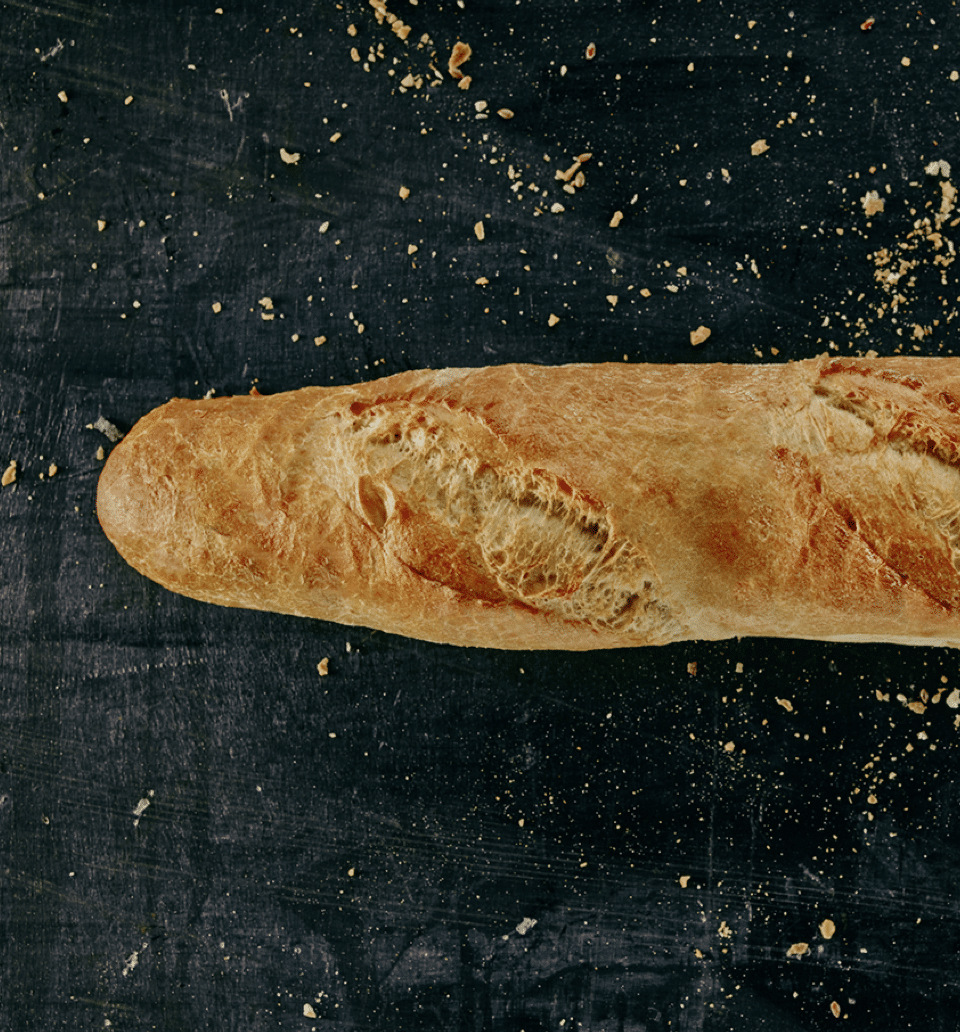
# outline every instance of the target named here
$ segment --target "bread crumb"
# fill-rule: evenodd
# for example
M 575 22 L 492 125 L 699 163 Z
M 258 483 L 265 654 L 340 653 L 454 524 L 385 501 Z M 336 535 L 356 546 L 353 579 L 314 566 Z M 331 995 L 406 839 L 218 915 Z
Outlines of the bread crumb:
M 751 146 L 751 154 L 755 156 L 762 154 L 769 149 L 769 145 L 767 144 L 766 139 L 761 139 L 754 142 Z
M 448 70 L 450 75 L 456 79 L 463 79 L 463 73 L 459 71 L 460 66 L 470 59 L 472 52 L 470 45 L 458 40 L 453 48 L 448 63 Z
M 132 95 L 130 95 L 125 98 L 124 103 L 127 106 L 131 105 L 134 99 Z
M 404 200 L 408 198 L 411 192 L 410 189 L 405 186 L 401 185 L 399 189 L 399 194 L 400 198 Z
M 87 429 L 96 430 L 104 434 L 111 442 L 115 443 L 120 440 L 123 436 L 122 432 L 113 424 L 100 415 L 94 423 L 85 425 Z
M 901 60 L 901 65 L 904 67 L 909 67 L 911 63 L 911 59 L 908 57 L 903 57 Z
M 830 1010 L 832 1014 L 835 1018 L 839 1018 L 841 1014 L 841 1008 L 835 1000 L 830 1003 Z
M 514 118 L 514 112 L 507 108 L 500 108 L 497 113 L 503 119 L 508 120 Z
M 565 211 L 564 205 L 556 201 L 551 207 L 551 212 L 556 214 Z
M 222 304 L 218 301 L 213 302 L 211 306 L 212 310 L 215 314 L 219 314 L 222 310 Z
M 342 137 L 342 133 L 338 131 L 333 134 L 330 138 L 330 143 L 335 143 Z
M 614 308 L 617 304 L 619 299 L 617 295 L 611 295 L 606 295 L 606 299 L 609 304 Z
M 313 1007 L 308 1002 L 303 1005 L 303 1016 L 310 1019 L 313 1019 L 317 1017 L 316 1013 Z
M 781 706 L 788 712 L 793 712 L 794 708 L 790 700 L 786 699 L 776 698 L 777 704 Z
M 482 221 L 478 221 L 474 226 L 474 232 L 478 240 L 483 241 L 485 238 L 485 229 L 484 225 Z
M 103 232 L 107 228 L 107 224 L 106 220 L 102 219 L 98 219 L 97 222 L 98 231 Z
M 103 446 L 99 446 L 96 453 L 96 459 L 99 461 L 103 461 L 105 457 L 105 454 Z
M 274 308 L 274 304 L 271 298 L 267 296 L 265 296 L 259 299 L 258 303 L 264 310 L 269 311 Z
M 684 875 L 679 877 L 679 883 L 682 888 L 687 888 L 690 879 L 690 875 Z
M 697 676 L 698 665 L 696 661 L 692 661 L 687 664 L 687 671 L 689 675 L 693 676 Z
M 548 326 L 553 327 L 559 323 L 560 319 L 557 315 L 551 313 L 548 317 Z
M 647 288 L 641 288 L 640 292 L 641 296 L 648 298 L 648 297 L 652 296 L 652 292 Z
M 608 225 L 612 228 L 617 228 L 622 220 L 624 216 L 622 211 L 617 210 L 612 217 Z
M 62 103 L 67 103 L 69 98 L 65 91 L 61 90 L 58 94 L 58 98 Z
M 703 343 L 710 337 L 712 332 L 711 329 L 702 325 L 690 333 L 690 343 L 695 346 Z
M 736 747 L 734 741 L 727 741 L 723 747 L 725 752 L 729 753 L 733 753 Z
M 352 23 L 348 25 L 346 32 L 352 37 L 356 36 L 358 31 L 355 24 Z
M 799 942 L 790 946 L 787 952 L 787 957 L 794 956 L 801 957 L 809 952 L 809 946 L 807 943 Z
M 328 340 L 326 336 L 321 335 L 314 338 L 314 343 L 316 346 L 320 346 L 324 344 Z
M 360 63 L 361 57 L 358 48 L 354 47 L 350 51 L 350 55 L 352 60 L 356 63 Z
M 320 225 L 319 230 L 320 233 L 323 234 L 327 232 L 330 226 L 330 221 L 325 221 Z
M 472 76 L 464 76 L 458 84 L 458 88 L 462 90 L 468 90 L 472 82 Z
M 835 923 L 830 919 L 825 919 L 819 926 L 819 931 L 823 938 L 828 940 L 832 938 L 836 931 Z
M 735 673 L 744 673 L 744 667 L 742 662 L 738 662 L 735 667 Z
M 866 216 L 871 217 L 884 211 L 885 204 L 885 200 L 879 196 L 878 191 L 868 191 L 861 200 Z
M 597 50 L 595 43 L 590 43 L 586 48 L 585 53 L 585 57 L 587 60 L 591 60 L 595 57 Z
M 949 708 L 954 709 L 960 708 L 960 689 L 955 688 L 948 696 L 946 700 L 946 704 Z
M 51 478 L 56 475 L 58 471 L 58 467 L 55 463 L 51 463 L 48 468 L 47 475 Z
M 486 276 L 481 276 L 474 281 L 476 285 L 484 286 L 489 284 L 489 280 Z
M 320 676 L 327 676 L 329 672 L 328 666 L 329 662 L 329 657 L 325 657 L 317 664 L 317 671 Z
M 6 487 L 15 482 L 17 475 L 17 464 L 16 460 L 11 460 L 8 466 L 0 478 L 0 486 Z
M 408 255 L 414 255 L 418 250 L 418 246 L 414 244 L 409 244 L 407 250 Z
M 479 100 L 475 102 L 475 110 L 479 113 L 485 112 L 488 106 L 488 102 L 484 100 Z

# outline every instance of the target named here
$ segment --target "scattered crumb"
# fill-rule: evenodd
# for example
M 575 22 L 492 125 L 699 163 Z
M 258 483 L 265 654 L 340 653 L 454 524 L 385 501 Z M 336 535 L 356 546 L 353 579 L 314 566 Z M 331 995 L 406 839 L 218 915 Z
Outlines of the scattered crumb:
M 342 137 L 342 133 L 338 131 L 333 134 L 330 138 L 330 143 L 335 143 Z
M 787 699 L 776 698 L 777 704 L 781 706 L 788 712 L 793 712 L 794 708 L 791 701 Z
M 514 112 L 507 108 L 500 108 L 497 113 L 500 117 L 506 120 L 512 119 L 514 116 Z
M 404 200 L 408 198 L 411 192 L 409 188 L 401 185 L 399 189 L 399 194 L 400 198 Z
M 819 926 L 820 933 L 824 939 L 831 939 L 836 931 L 835 923 L 830 919 L 825 919 Z
M 880 198 L 878 191 L 868 191 L 861 200 L 865 213 L 868 218 L 880 213 L 884 212 L 885 203 L 884 199 Z
M 462 90 L 468 90 L 472 82 L 472 77 L 468 76 L 464 76 L 460 81 L 457 87 Z
M 104 434 L 110 441 L 114 443 L 120 440 L 123 436 L 122 432 L 113 424 L 100 415 L 94 423 L 85 425 L 87 429 L 96 430 Z
M 702 325 L 690 333 L 690 343 L 695 346 L 703 343 L 710 337 L 712 332 L 711 329 Z
M 325 657 L 317 664 L 317 671 L 320 676 L 327 676 L 329 672 L 328 666 L 329 662 L 329 657 Z
M 687 888 L 690 879 L 690 875 L 684 875 L 679 877 L 679 883 L 682 888 Z
M 58 471 L 58 467 L 55 463 L 51 463 L 48 468 L 47 475 L 51 478 L 56 475 Z
M 904 67 L 909 67 L 911 63 L 911 59 L 908 57 L 903 57 L 901 60 L 901 65 Z
M 314 1009 L 308 1002 L 303 1005 L 303 1016 L 308 1018 L 313 1019 L 317 1017 L 316 1013 Z
M 761 139 L 754 142 L 751 146 L 751 154 L 755 156 L 762 154 L 769 149 L 769 145 L 767 144 L 766 139 Z
M 641 288 L 640 293 L 642 297 L 648 298 L 652 296 L 652 292 L 647 288 Z
M 486 276 L 481 276 L 474 281 L 476 285 L 484 286 L 489 284 L 489 280 Z
M 787 952 L 788 957 L 794 956 L 801 957 L 809 952 L 809 945 L 803 942 L 799 942 L 790 946 Z
M 597 50 L 595 43 L 590 43 L 586 48 L 585 53 L 585 57 L 587 60 L 591 60 L 595 57 Z
M 622 211 L 617 210 L 612 217 L 608 225 L 612 228 L 617 228 L 622 220 L 624 216 Z
M 350 51 L 351 58 L 355 63 L 359 63 L 361 60 L 361 56 L 357 47 L 353 47 Z
M 537 919 L 528 917 L 524 917 L 520 923 L 516 926 L 516 930 L 519 935 L 523 936 L 537 924 Z
M 69 98 L 65 91 L 61 90 L 58 94 L 59 100 L 64 103 L 67 103 Z
M 839 1018 L 841 1014 L 841 1009 L 839 1005 L 835 1000 L 830 1003 L 830 1010 L 832 1014 L 835 1018 Z
M 560 319 L 557 315 L 551 313 L 548 317 L 548 326 L 553 327 L 559 323 Z
M 736 665 L 735 670 L 736 673 L 743 673 L 744 671 L 743 663 L 739 661 Z
M 320 233 L 323 234 L 327 232 L 330 226 L 330 221 L 326 221 L 320 225 L 319 230 Z
M 619 299 L 617 295 L 611 295 L 606 295 L 606 299 L 609 304 L 614 308 L 617 304 Z
M 469 60 L 472 54 L 472 49 L 470 45 L 458 40 L 453 49 L 448 62 L 448 70 L 450 75 L 456 79 L 463 79 L 463 73 L 459 71 L 460 66 Z
M 222 310 L 222 304 L 218 301 L 212 303 L 211 308 L 214 313 L 219 314 Z
M 99 461 L 103 461 L 105 457 L 105 452 L 103 446 L 99 446 L 96 453 L 96 459 Z
M 315 345 L 320 346 L 327 342 L 327 336 L 318 336 L 314 338 Z
M 98 231 L 103 232 L 107 228 L 107 224 L 106 220 L 102 219 L 98 219 L 97 222 Z
M 733 753 L 736 747 L 734 741 L 727 741 L 723 747 L 725 752 L 729 753 Z
M 299 152 L 290 152 L 281 146 L 280 151 L 280 155 L 283 162 L 287 164 L 295 164 L 299 162 L 301 155 Z
M 717 933 L 723 938 L 731 938 L 733 935 L 733 931 L 727 924 L 725 920 L 722 920 Z
M 474 226 L 474 232 L 478 240 L 483 241 L 485 237 L 485 229 L 484 225 L 482 221 L 478 221 Z
M 689 675 L 693 676 L 697 676 L 698 665 L 696 661 L 692 661 L 687 663 L 687 671 Z
M 355 24 L 351 23 L 347 28 L 347 34 L 354 38 L 357 34 L 357 29 Z
M 947 697 L 946 704 L 949 708 L 954 709 L 960 708 L 960 689 L 955 688 Z
M 133 103 L 133 99 L 134 99 L 132 95 L 125 97 L 124 104 L 128 106 Z
M 267 296 L 265 296 L 258 300 L 258 304 L 266 311 L 273 310 L 274 304 L 271 298 Z
M 860 28 L 864 31 L 870 31 L 874 25 L 876 21 L 875 17 L 868 17 L 865 21 L 861 23 Z
M 408 255 L 414 255 L 418 250 L 418 246 L 414 244 L 409 244 L 407 250 Z
M 15 482 L 17 475 L 17 464 L 16 460 L 11 460 L 8 466 L 0 478 L 0 486 L 6 487 Z

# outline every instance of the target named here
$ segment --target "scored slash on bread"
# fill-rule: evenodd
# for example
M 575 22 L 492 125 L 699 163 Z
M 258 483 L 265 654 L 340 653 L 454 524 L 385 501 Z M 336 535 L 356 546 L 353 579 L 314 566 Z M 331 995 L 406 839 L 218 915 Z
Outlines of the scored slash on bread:
M 103 530 L 133 568 L 169 589 L 204 601 L 360 625 L 436 642 L 510 649 L 593 649 L 751 636 L 960 645 L 960 359 L 842 359 L 823 357 L 784 365 L 520 365 L 403 373 L 368 383 L 263 396 L 171 401 L 145 416 L 113 451 L 100 478 L 97 505 Z

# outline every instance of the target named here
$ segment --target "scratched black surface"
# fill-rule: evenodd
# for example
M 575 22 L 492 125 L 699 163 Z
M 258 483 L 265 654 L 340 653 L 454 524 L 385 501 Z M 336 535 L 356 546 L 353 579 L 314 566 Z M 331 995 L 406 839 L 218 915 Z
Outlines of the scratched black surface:
M 957 156 L 956 5 L 766 4 L 393 0 L 390 8 L 413 28 L 403 43 L 365 2 L 198 4 L 0 0 L 0 466 L 17 459 L 19 478 L 0 492 L 0 1029 L 453 1030 L 460 1032 L 956 1029 L 960 1004 L 956 710 L 946 704 L 960 680 L 955 653 L 939 650 L 749 640 L 586 655 L 467 651 L 262 613 L 221 610 L 167 594 L 126 567 L 99 531 L 93 506 L 103 436 L 85 427 L 102 414 L 123 430 L 167 398 L 348 382 L 417 367 L 524 361 L 788 361 L 828 350 L 953 354 L 953 271 L 919 267 L 908 313 L 849 329 L 882 295 L 867 254 L 905 239 L 915 213 L 941 196 L 926 163 Z M 458 37 L 472 44 L 470 91 L 430 83 Z M 586 185 L 571 197 L 554 175 L 587 150 Z M 888 200 L 869 228 L 859 200 L 871 188 Z M 688 336 L 702 322 L 713 336 L 695 349 Z M 408 71 L 425 82 L 401 92 Z

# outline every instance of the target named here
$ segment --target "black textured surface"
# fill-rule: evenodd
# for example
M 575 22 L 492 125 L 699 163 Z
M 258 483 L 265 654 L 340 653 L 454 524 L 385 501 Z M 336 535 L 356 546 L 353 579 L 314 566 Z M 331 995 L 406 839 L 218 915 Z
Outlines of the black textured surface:
M 957 279 L 913 221 L 940 208 L 942 175 L 925 174 L 928 162 L 953 156 L 960 103 L 955 5 L 766 4 L 393 0 L 389 8 L 413 26 L 404 43 L 362 3 L 204 5 L 0 1 L 0 468 L 17 459 L 19 478 L 0 493 L 0 1029 L 454 1030 L 458 1032 L 956 1029 L 960 1008 L 958 876 L 956 654 L 945 650 L 749 641 L 582 655 L 466 651 L 261 613 L 217 609 L 168 594 L 128 569 L 100 532 L 94 511 L 100 414 L 124 429 L 167 398 L 349 382 L 417 367 L 524 361 L 787 361 L 827 350 L 953 354 Z M 895 314 L 868 255 L 906 243 L 917 263 Z M 430 83 L 458 36 L 473 46 L 470 91 Z M 586 151 L 586 185 L 571 197 L 554 175 Z M 868 221 L 859 199 L 870 189 L 886 199 L 886 212 Z M 688 335 L 703 323 L 713 336 L 694 348 Z M 425 82 L 401 93 L 408 71 Z

